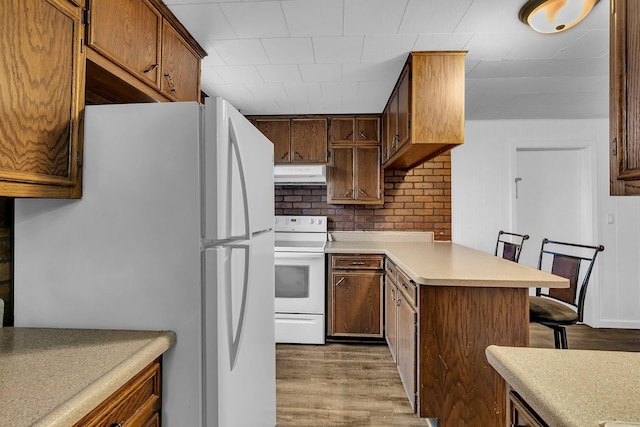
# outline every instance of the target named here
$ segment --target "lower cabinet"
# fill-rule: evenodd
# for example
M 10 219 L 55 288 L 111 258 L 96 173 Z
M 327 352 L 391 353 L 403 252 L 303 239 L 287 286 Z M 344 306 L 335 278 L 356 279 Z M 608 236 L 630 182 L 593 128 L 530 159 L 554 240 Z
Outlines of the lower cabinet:
M 522 398 L 507 385 L 507 426 L 524 427 L 549 427 Z
M 394 362 L 397 362 L 397 347 L 398 343 L 397 332 L 397 308 L 396 303 L 398 290 L 395 282 L 396 274 L 396 267 L 394 263 L 387 259 L 385 262 L 385 313 L 384 317 L 385 327 L 385 338 Z
M 418 319 L 416 303 L 417 287 L 404 272 L 387 259 L 385 263 L 385 271 L 386 275 L 385 288 L 386 304 L 385 311 L 386 339 L 395 362 L 406 393 L 413 410 L 416 411 L 417 395 L 417 383 L 416 379 L 417 373 L 417 323 Z
M 161 392 L 161 376 L 160 363 L 159 359 L 150 364 L 78 422 L 73 427 L 115 427 L 160 427 Z
M 382 255 L 354 255 L 329 255 L 327 328 L 327 336 L 342 337 L 383 338 L 383 282 L 384 276 Z

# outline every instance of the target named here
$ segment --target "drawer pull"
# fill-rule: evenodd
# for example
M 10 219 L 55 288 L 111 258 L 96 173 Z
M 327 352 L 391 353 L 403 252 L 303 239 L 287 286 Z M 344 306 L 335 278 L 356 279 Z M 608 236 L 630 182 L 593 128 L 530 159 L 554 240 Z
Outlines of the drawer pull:
M 354 261 L 353 260 L 352 265 L 364 265 L 367 264 L 363 261 Z
M 152 64 L 152 65 L 148 67 L 148 68 L 143 71 L 143 73 L 148 73 L 152 71 L 156 68 L 157 68 L 159 64 Z
M 172 76 L 171 77 L 170 73 L 165 73 L 164 76 L 166 79 L 169 86 L 170 91 L 175 93 L 176 92 L 176 88 L 173 81 Z
M 122 427 L 124 425 L 124 421 L 122 421 L 117 423 L 113 423 L 109 426 L 112 427 Z
M 402 286 L 403 288 L 408 290 L 408 288 L 406 284 L 404 283 L 402 283 Z
M 343 277 L 333 286 L 337 286 L 336 287 L 340 285 L 346 278 L 347 277 Z

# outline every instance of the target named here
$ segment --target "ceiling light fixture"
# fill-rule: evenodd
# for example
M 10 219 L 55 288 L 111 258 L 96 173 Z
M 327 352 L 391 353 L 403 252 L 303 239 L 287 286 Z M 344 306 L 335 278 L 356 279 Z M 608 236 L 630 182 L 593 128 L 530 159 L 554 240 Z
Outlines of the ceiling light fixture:
M 526 4 L 522 7 L 519 13 L 519 19 L 530 26 L 534 30 L 541 33 L 557 33 L 568 29 L 574 26 L 584 19 L 599 0 L 528 0 Z

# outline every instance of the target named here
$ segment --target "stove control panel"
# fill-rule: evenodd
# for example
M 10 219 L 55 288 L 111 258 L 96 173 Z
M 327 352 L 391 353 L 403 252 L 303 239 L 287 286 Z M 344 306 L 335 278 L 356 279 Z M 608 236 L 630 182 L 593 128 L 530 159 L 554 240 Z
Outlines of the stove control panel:
M 275 231 L 302 232 L 327 232 L 327 216 L 275 216 Z

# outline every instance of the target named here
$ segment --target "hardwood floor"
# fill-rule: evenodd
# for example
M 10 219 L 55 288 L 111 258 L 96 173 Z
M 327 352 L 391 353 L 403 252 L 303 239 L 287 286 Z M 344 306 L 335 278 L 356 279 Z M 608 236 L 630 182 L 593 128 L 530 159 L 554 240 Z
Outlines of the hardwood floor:
M 413 414 L 388 348 L 383 344 L 331 344 L 321 346 L 277 344 L 276 357 L 277 427 L 292 426 L 302 427 L 345 426 L 357 427 L 364 426 L 426 426 L 426 422 Z M 640 352 L 640 330 L 604 329 L 593 329 L 583 325 L 575 325 L 567 329 L 569 348 L 574 349 L 584 349 Z M 537 324 L 530 324 L 530 347 L 554 348 L 552 330 Z

